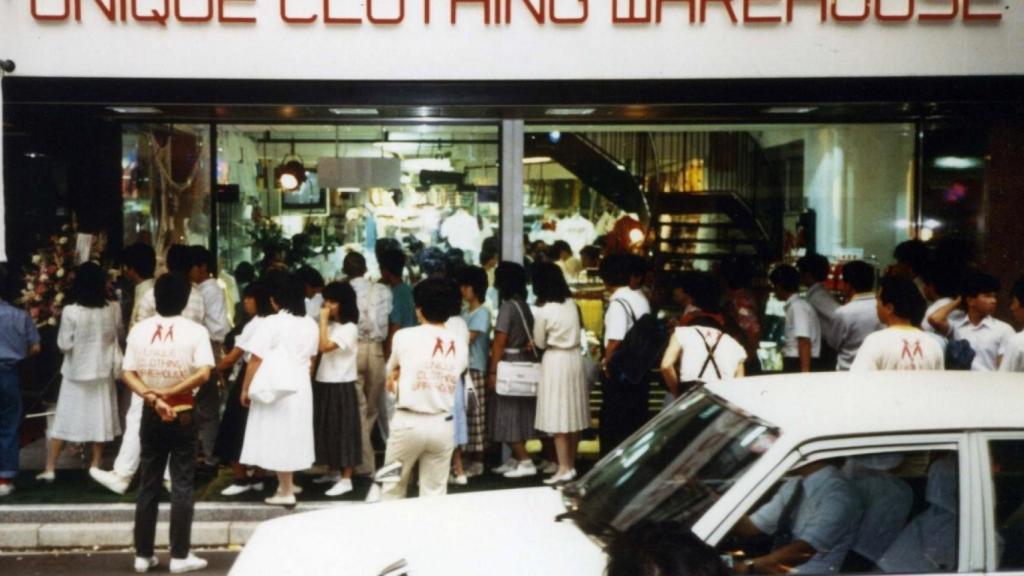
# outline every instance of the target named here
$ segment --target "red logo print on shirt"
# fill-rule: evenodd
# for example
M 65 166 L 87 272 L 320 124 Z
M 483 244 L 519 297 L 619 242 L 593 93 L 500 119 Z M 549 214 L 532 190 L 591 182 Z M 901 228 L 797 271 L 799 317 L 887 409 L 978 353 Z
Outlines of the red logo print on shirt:
M 174 325 L 169 326 L 166 333 L 164 333 L 164 328 L 162 324 L 158 324 L 151 338 L 150 345 L 157 341 L 165 342 L 167 341 L 174 342 Z
M 432 354 L 432 358 L 436 358 L 440 353 L 442 356 L 445 354 L 444 343 L 440 338 L 436 338 L 435 345 Z
M 913 340 L 913 349 L 911 347 L 910 341 L 904 339 L 901 355 L 901 359 L 905 358 L 913 361 L 915 357 L 923 359 L 923 350 L 919 340 Z

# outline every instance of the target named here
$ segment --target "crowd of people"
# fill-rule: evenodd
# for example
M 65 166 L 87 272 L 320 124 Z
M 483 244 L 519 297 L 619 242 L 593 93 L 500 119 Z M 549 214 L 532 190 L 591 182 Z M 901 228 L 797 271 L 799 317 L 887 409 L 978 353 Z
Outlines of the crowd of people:
M 563 246 L 531 247 L 524 264 L 498 261 L 493 251 L 481 255 L 481 266 L 466 265 L 461 258 L 444 258 L 439 266 L 421 266 L 414 286 L 403 250 L 389 246 L 375 253 L 381 280 L 370 280 L 364 255 L 347 253 L 339 279 L 328 282 L 314 268 L 240 265 L 235 271 L 239 302 L 213 273 L 217 264 L 205 246 L 171 246 L 158 279 L 156 253 L 146 244 L 127 246 L 121 257 L 123 278 L 134 286 L 115 300 L 104 268 L 92 262 L 78 266 L 56 340 L 63 357 L 62 382 L 48 438 L 47 464 L 37 480 L 52 483 L 64 443 L 92 443 L 91 477 L 114 492 L 124 493 L 138 473 L 137 569 L 150 566 L 159 489 L 163 483 L 172 494 L 172 556 L 181 568 L 203 564 L 188 551 L 195 466 L 231 466 L 235 479 L 221 494 L 230 497 L 262 489 L 273 474 L 277 490 L 264 500 L 270 505 L 295 506 L 300 489 L 293 475 L 320 465 L 321 475 L 312 481 L 330 498 L 352 492 L 354 476 L 372 476 L 378 469 L 373 437 L 384 439 L 383 468 L 395 470 L 399 481 L 387 483 L 380 498 L 404 498 L 416 468 L 420 496 L 444 495 L 449 484 L 462 485 L 485 472 L 485 456 L 500 446 L 508 457 L 491 471 L 511 479 L 545 474 L 544 483 L 558 485 L 575 479 L 580 435 L 591 426 L 591 389 L 599 379 L 602 392 L 599 432 L 602 452 L 612 449 L 647 420 L 650 373 L 660 367 L 667 403 L 700 382 L 738 377 L 763 371 L 762 340 L 770 337 L 772 320 L 751 262 L 741 257 L 724 260 L 715 272 L 658 272 L 642 255 L 586 253 L 585 267 L 570 263 Z M 767 280 L 780 307 L 781 351 L 783 371 L 864 370 L 1024 370 L 1024 338 L 994 316 L 1000 285 L 992 275 L 938 261 L 930 247 L 912 240 L 897 247 L 895 264 L 883 273 L 867 261 L 846 262 L 837 273 L 825 257 L 814 254 L 772 268 Z M 10 409 L 17 394 L 15 362 L 39 350 L 39 337 L 30 319 L 10 304 L 0 301 L 0 390 L 4 395 L 4 430 L 0 445 L 0 496 L 11 493 L 18 466 L 17 415 Z M 584 277 L 600 278 L 605 296 L 602 350 L 590 357 L 582 312 L 569 285 Z M 116 396 L 119 379 L 134 393 L 122 428 Z M 1024 280 L 1010 291 L 1015 321 L 1024 322 Z M 103 446 L 124 433 L 112 470 L 102 469 Z M 530 440 L 541 440 L 542 460 L 536 463 L 526 448 Z

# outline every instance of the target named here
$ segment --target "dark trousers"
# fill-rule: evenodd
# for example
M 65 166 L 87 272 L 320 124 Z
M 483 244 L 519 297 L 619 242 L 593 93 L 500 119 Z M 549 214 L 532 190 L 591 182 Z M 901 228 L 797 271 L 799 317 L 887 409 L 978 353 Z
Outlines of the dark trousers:
M 134 538 L 137 557 L 148 557 L 153 555 L 159 500 L 164 469 L 170 458 L 171 492 L 170 537 L 171 557 L 181 559 L 186 558 L 189 552 L 194 505 L 193 492 L 195 465 L 197 451 L 196 424 L 193 411 L 180 412 L 174 421 L 166 423 L 162 421 L 153 409 L 147 406 L 143 412 L 140 429 L 141 452 L 140 485 L 135 514 Z
M 20 422 L 22 404 L 18 372 L 14 369 L 0 369 L 0 478 L 12 479 L 16 476 L 19 469 L 19 457 L 20 443 L 18 431 Z
M 602 456 L 607 454 L 620 444 L 634 432 L 644 425 L 649 416 L 648 404 L 649 388 L 646 381 L 638 385 L 627 382 L 614 375 L 610 377 L 602 375 L 602 400 L 599 418 L 599 434 L 600 452 Z
M 216 459 L 215 454 L 215 449 L 220 421 L 221 397 L 221 392 L 216 376 L 212 376 L 210 380 L 203 384 L 198 390 L 195 397 L 195 415 L 198 439 L 207 464 L 214 464 Z

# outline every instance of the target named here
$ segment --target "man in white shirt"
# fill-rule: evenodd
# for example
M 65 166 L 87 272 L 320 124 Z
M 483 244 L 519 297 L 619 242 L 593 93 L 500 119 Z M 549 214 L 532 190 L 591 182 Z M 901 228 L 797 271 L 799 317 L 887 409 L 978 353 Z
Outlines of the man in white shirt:
M 877 312 L 877 303 L 874 292 L 875 270 L 873 266 L 860 260 L 845 263 L 842 272 L 844 281 L 849 288 L 850 296 L 847 303 L 835 311 L 834 336 L 837 349 L 837 369 L 842 371 L 849 370 L 860 346 L 868 335 L 883 328 Z
M 323 276 L 315 269 L 309 266 L 303 266 L 296 271 L 296 275 L 303 284 L 305 301 L 306 315 L 318 321 L 324 301 L 322 293 L 325 286 L 325 282 Z
M 1006 345 L 1002 361 L 999 367 L 999 371 L 1010 372 L 1024 372 L 1024 330 L 1011 338 Z M 1014 322 L 1020 326 L 1024 324 L 1024 276 L 1012 286 L 1010 308 Z
M 928 319 L 938 310 L 951 303 L 958 294 L 961 278 L 954 265 L 947 263 L 934 262 L 924 268 L 921 277 L 923 288 L 922 293 L 925 300 L 931 303 L 926 310 L 924 318 L 920 324 L 922 330 L 931 336 L 945 349 L 947 339 L 945 334 L 940 334 Z M 964 310 L 957 308 L 950 313 L 948 321 L 955 324 L 961 322 L 965 316 Z
M 208 563 L 190 552 L 197 436 L 193 390 L 209 380 L 214 361 L 208 332 L 203 326 L 182 317 L 190 287 L 186 277 L 173 273 L 162 276 L 155 284 L 157 315 L 136 324 L 129 334 L 123 364 L 124 382 L 145 403 L 140 430 L 142 456 L 140 490 L 136 506 L 134 540 L 136 552 L 135 572 L 146 572 L 159 563 L 153 552 L 162 477 L 168 461 L 172 478 L 171 500 L 170 569 L 173 574 L 203 569 Z
M 156 263 L 155 253 L 152 247 L 141 243 L 135 243 L 126 248 L 122 256 L 122 268 L 124 276 L 134 285 L 132 308 L 129 318 L 129 330 L 137 321 L 138 311 L 145 294 L 153 288 Z
M 976 272 L 965 278 L 960 297 L 941 308 L 930 317 L 929 321 L 939 332 L 947 335 L 952 340 L 964 340 L 970 345 L 975 354 L 970 369 L 976 371 L 994 371 L 998 369 L 1000 361 L 1010 340 L 1014 335 L 1013 329 L 1007 324 L 993 317 L 998 305 L 997 295 L 1000 287 L 999 280 L 990 275 Z M 965 305 L 966 315 L 961 321 L 951 321 L 950 317 L 953 311 L 960 307 L 961 303 Z
M 386 374 L 385 369 L 384 344 L 389 332 L 389 316 L 392 306 L 392 294 L 390 288 L 380 283 L 374 283 L 365 278 L 367 272 L 366 259 L 358 252 L 351 252 L 343 259 L 343 272 L 356 293 L 357 303 L 359 310 L 359 340 L 357 357 L 358 387 L 360 394 L 363 434 L 362 463 L 356 470 L 357 474 L 370 475 L 375 471 L 375 453 L 371 442 L 372 431 L 380 415 Z
M 785 372 L 811 372 L 813 360 L 820 357 L 822 342 L 822 335 L 819 317 L 814 308 L 805 300 L 799 296 L 800 274 L 795 267 L 788 265 L 778 265 L 771 271 L 770 278 L 776 298 L 785 304 L 785 338 L 782 351 Z
M 216 363 L 223 355 L 224 341 L 231 328 L 228 316 L 225 290 L 211 273 L 215 264 L 211 253 L 205 246 L 194 245 L 189 248 L 191 259 L 189 279 L 199 292 L 203 299 L 204 309 L 203 325 L 208 329 Z M 221 401 L 219 379 L 215 377 L 209 382 L 199 388 L 196 397 L 196 414 L 200 446 L 207 465 L 214 466 L 217 462 L 213 455 L 219 424 Z
M 825 284 L 830 272 L 830 262 L 824 255 L 813 253 L 800 258 L 797 263 L 797 267 L 800 272 L 801 285 L 808 287 L 804 297 L 817 313 L 822 336 L 822 349 L 819 358 L 820 365 L 817 369 L 830 370 L 834 369 L 838 346 L 835 335 L 835 314 L 840 305 L 831 292 L 826 288 Z
M 140 464 L 141 449 L 139 435 L 143 404 L 142 399 L 135 394 L 131 400 L 125 419 L 125 429 L 120 447 L 114 462 L 112 472 L 92 467 L 89 472 L 93 479 L 115 493 L 124 495 Z M 191 268 L 191 260 L 189 247 L 182 245 L 173 245 L 167 250 L 166 263 L 169 273 L 177 273 L 187 278 Z M 205 307 L 203 298 L 198 290 L 191 286 L 186 306 L 181 315 L 192 322 L 202 325 L 205 318 Z M 141 301 L 137 301 L 134 313 L 133 324 L 155 317 L 157 312 L 156 306 L 155 291 L 152 287 L 143 294 Z
M 624 386 L 616 376 L 608 372 L 608 363 L 632 326 L 640 318 L 651 311 L 648 300 L 639 289 L 646 272 L 646 262 L 640 257 L 622 254 L 609 256 L 601 263 L 600 274 L 611 297 L 604 318 L 604 354 L 602 362 L 603 382 L 603 392 L 600 413 L 600 446 L 603 454 L 612 449 L 642 425 L 647 420 L 648 387 Z
M 923 317 L 926 303 L 915 284 L 909 279 L 892 276 L 881 279 L 876 308 L 877 316 L 888 328 L 869 334 L 863 341 L 850 367 L 850 371 L 898 370 L 944 370 L 944 352 L 942 346 L 918 327 Z
M 384 499 L 404 499 L 413 468 L 419 463 L 419 493 L 421 497 L 442 496 L 446 494 L 449 468 L 455 445 L 455 432 L 452 412 L 459 377 L 468 366 L 468 349 L 465 340 L 444 327 L 451 311 L 450 303 L 458 297 L 453 284 L 439 279 L 429 279 L 421 282 L 414 288 L 414 301 L 422 325 L 400 330 L 393 335 L 391 356 L 387 365 L 388 376 L 387 389 L 395 398 L 396 411 L 391 424 L 392 430 L 387 441 L 384 466 L 401 463 L 401 480 L 388 486 L 382 494 Z

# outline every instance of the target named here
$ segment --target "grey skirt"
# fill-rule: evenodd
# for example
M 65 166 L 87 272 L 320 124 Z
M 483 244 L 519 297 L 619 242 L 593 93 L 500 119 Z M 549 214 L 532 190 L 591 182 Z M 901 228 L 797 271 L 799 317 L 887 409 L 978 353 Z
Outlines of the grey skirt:
M 493 442 L 512 443 L 524 442 L 539 437 L 534 428 L 536 416 L 536 397 L 515 397 L 498 395 L 492 391 L 488 391 L 488 404 L 486 408 L 488 438 Z M 504 359 L 511 361 L 527 361 L 534 360 L 533 355 L 514 354 L 506 354 Z

